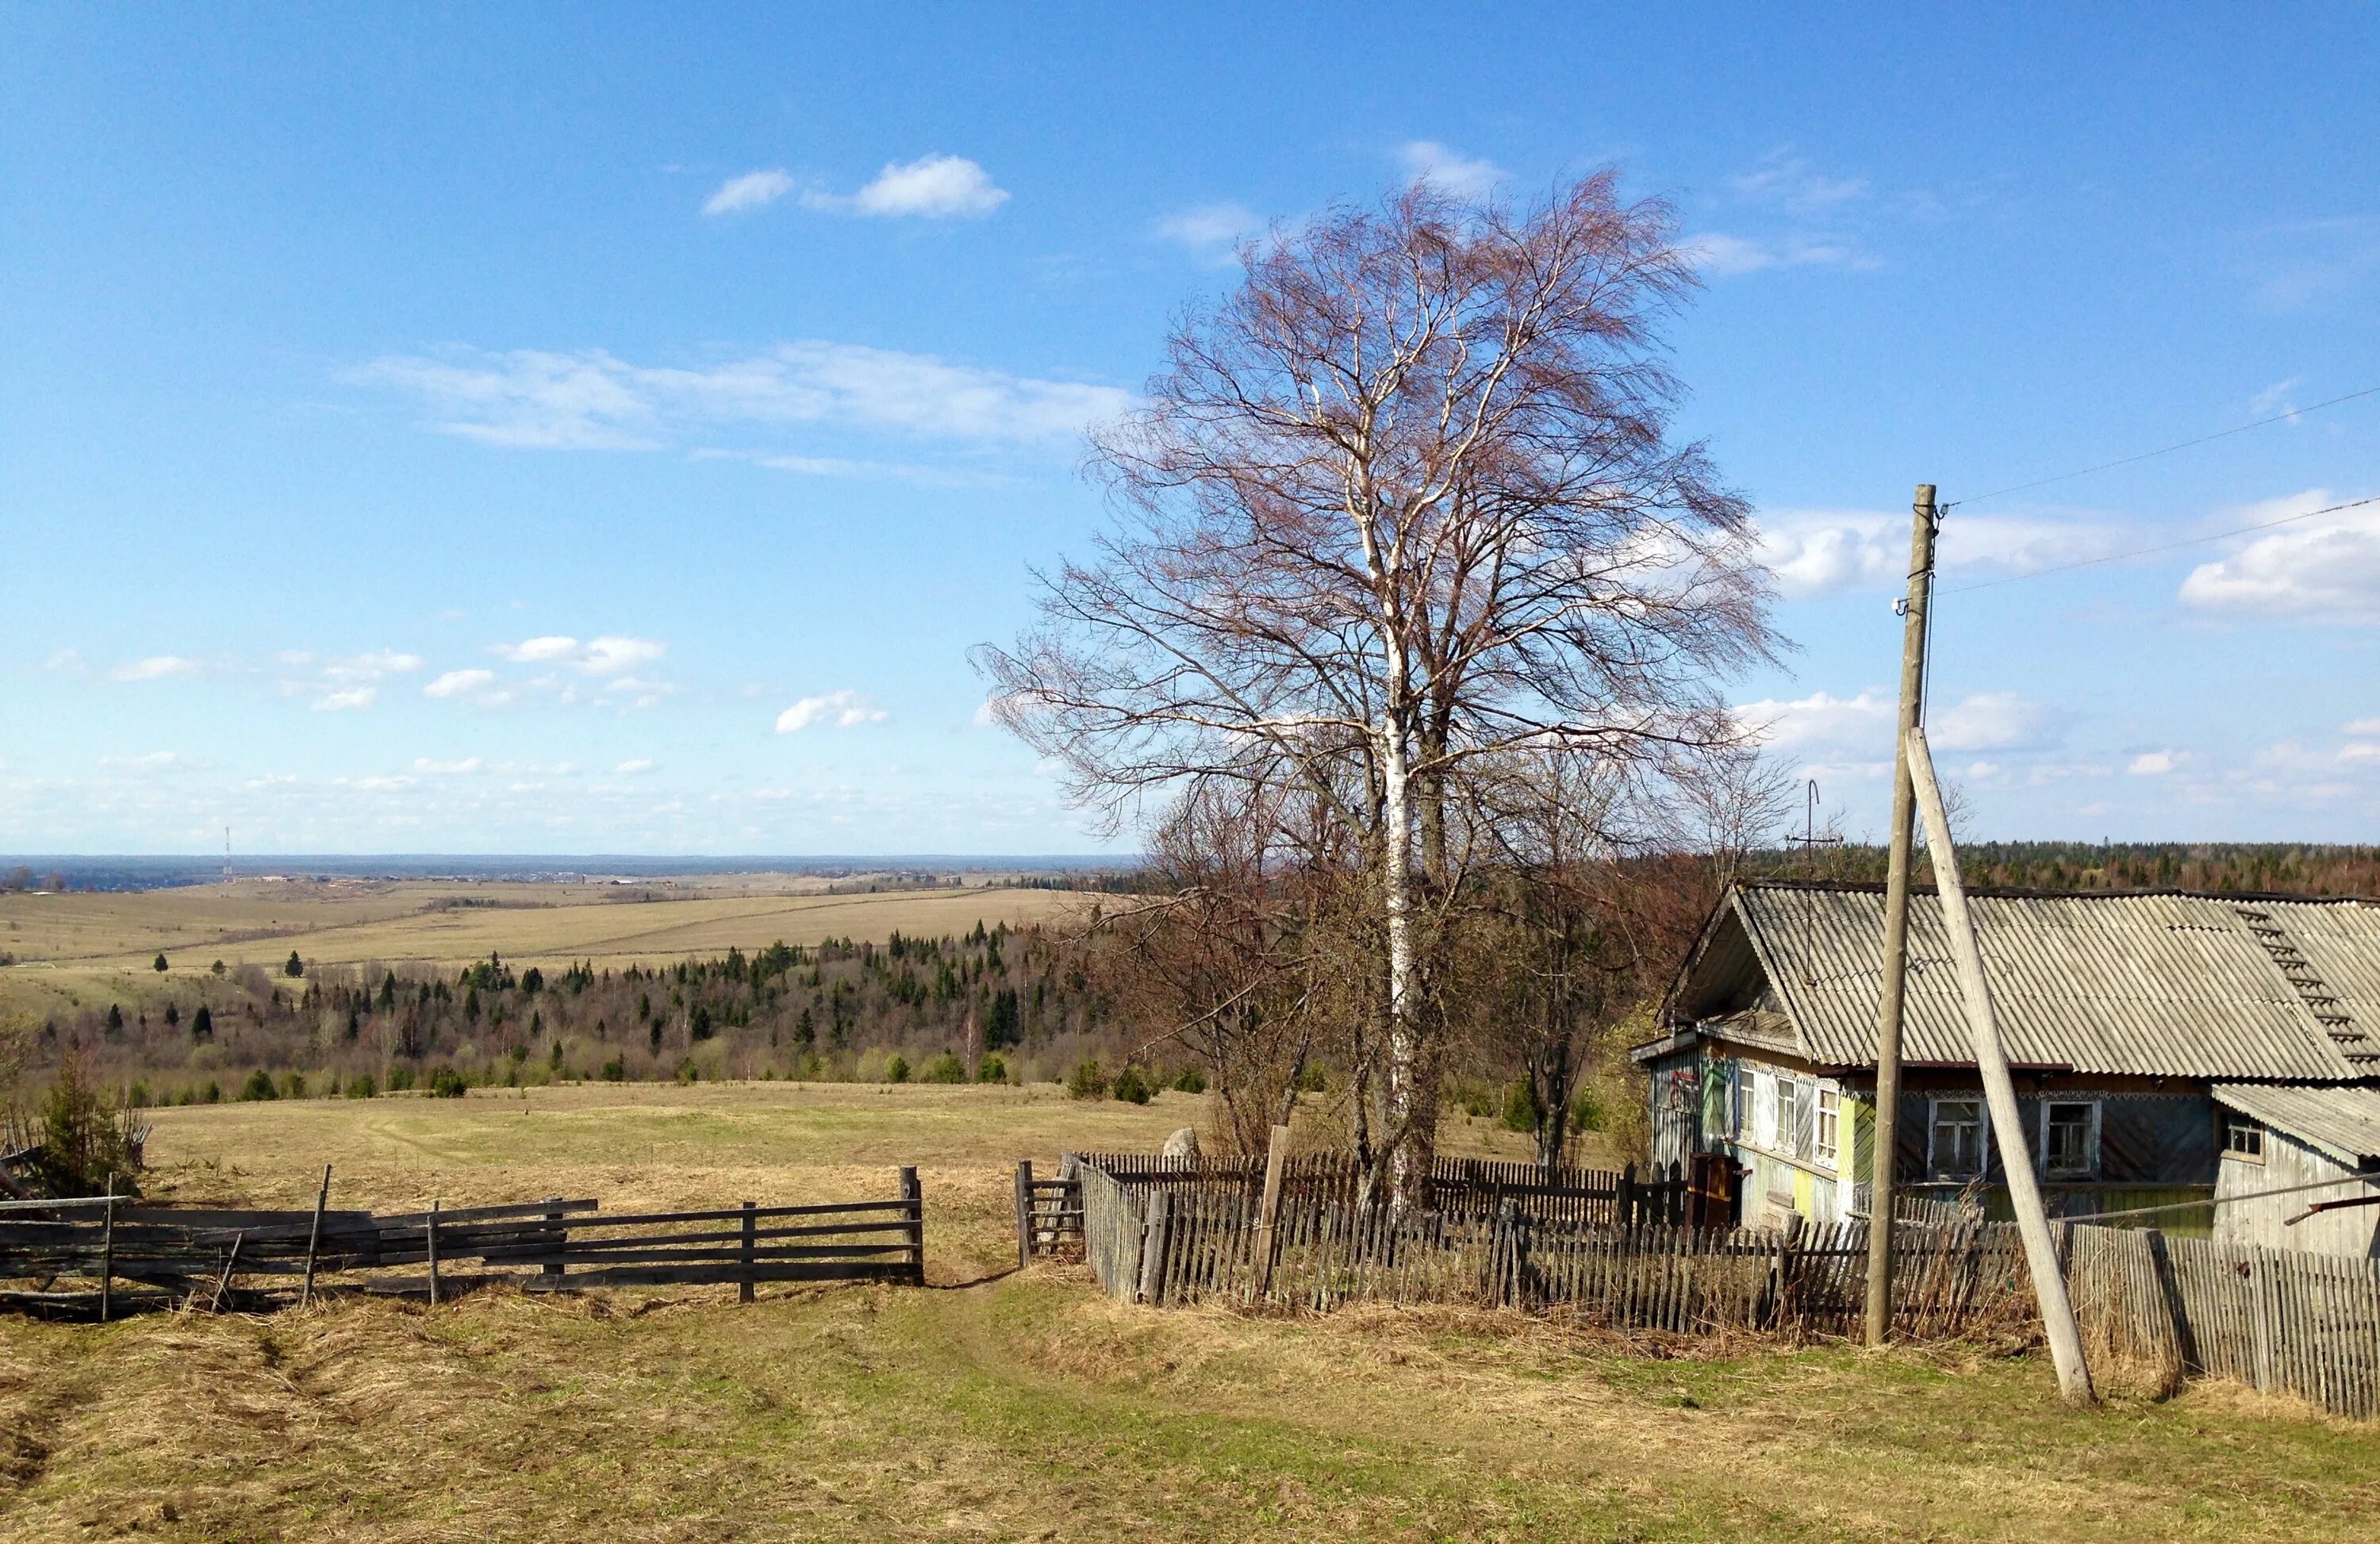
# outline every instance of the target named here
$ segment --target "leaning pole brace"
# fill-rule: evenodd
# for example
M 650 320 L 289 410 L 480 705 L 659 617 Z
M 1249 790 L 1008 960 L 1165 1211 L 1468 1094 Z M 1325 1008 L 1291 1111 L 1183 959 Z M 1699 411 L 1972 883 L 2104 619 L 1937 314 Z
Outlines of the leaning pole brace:
M 1980 951 L 1925 731 L 1913 725 L 1904 735 L 1908 764 L 1924 822 L 1945 925 L 1966 1005 L 1966 1015 L 1996 1140 L 2063 1399 L 2073 1404 L 2090 1404 L 2095 1398 L 2067 1285 L 2049 1229 L 1998 1030 Z

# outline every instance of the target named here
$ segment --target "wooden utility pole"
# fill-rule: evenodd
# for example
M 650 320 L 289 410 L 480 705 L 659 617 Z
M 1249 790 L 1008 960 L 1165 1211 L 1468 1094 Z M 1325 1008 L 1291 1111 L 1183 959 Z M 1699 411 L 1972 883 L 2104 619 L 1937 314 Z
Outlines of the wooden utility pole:
M 1949 831 L 1948 816 L 1922 727 L 1909 728 L 1903 749 L 1925 826 L 1932 867 L 1966 1007 L 1966 1016 L 1996 1141 L 2062 1395 L 2070 1404 L 2091 1404 L 2095 1395 L 2073 1311 L 2034 1170 L 2030 1140 L 2021 1116 Z
M 1904 636 L 1895 750 L 1894 796 L 1885 917 L 1882 989 L 1879 1009 L 1869 1215 L 1865 1323 L 1867 1344 L 1882 1345 L 1889 1336 L 1892 1316 L 1894 1185 L 1907 947 L 1908 904 L 1915 809 L 1905 736 L 1922 721 L 1928 614 L 1937 518 L 1934 484 L 1919 484 L 1915 489 L 1906 598 L 1903 602 Z

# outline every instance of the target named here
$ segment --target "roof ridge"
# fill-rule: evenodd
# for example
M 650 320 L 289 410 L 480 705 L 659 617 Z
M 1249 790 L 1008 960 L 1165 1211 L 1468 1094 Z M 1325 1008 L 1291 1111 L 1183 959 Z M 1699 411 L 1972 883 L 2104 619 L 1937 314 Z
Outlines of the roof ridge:
M 2353 894 L 2321 895 L 2282 892 L 2210 891 L 2168 886 L 2102 890 L 2053 890 L 2030 887 L 1966 885 L 1962 888 L 1968 896 L 2077 901 L 2152 898 L 2181 898 L 2210 901 L 2224 905 L 2277 903 L 2380 906 L 2380 897 Z M 1843 881 L 1766 877 L 1734 881 L 1736 888 L 1883 894 L 1888 886 L 1882 881 Z M 1912 895 L 1939 894 L 1936 885 L 1912 881 L 1909 889 Z

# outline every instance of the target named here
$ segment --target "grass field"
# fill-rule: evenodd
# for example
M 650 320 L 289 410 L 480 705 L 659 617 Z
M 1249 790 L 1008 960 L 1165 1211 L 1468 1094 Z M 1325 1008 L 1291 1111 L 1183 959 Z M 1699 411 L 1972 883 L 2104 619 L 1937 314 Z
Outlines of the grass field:
M 172 970 L 196 975 L 221 958 L 231 970 L 249 962 L 276 971 L 293 950 L 315 965 L 433 963 L 450 969 L 497 952 L 527 963 L 592 959 L 598 966 L 663 962 L 783 942 L 809 944 L 835 936 L 880 941 L 893 932 L 932 936 L 1049 918 L 1083 903 L 1071 893 L 983 887 L 847 894 L 822 894 L 819 881 L 788 878 L 772 889 L 753 882 L 611 885 L 416 881 L 263 882 L 140 892 L 0 895 L 0 948 L 20 963 L 0 973 L 0 1004 L 37 1013 L 101 999 L 133 1002 L 158 984 L 152 959 L 163 952 Z
M 2370 1538 L 2380 1509 L 2380 1434 L 2218 1388 L 2064 1415 L 2045 1365 L 1984 1354 L 1658 1347 L 1478 1313 L 1361 1313 L 1293 1321 L 1113 1306 L 1069 1267 L 1011 1273 L 1007 1164 L 1067 1147 L 1148 1146 L 1196 1114 L 1196 1100 L 1169 1094 L 1148 1108 L 1070 1102 L 1052 1090 L 750 1085 L 552 1088 L 448 1100 L 301 1101 L 158 1112 L 154 1187 L 180 1198 L 301 1204 L 327 1160 L 339 1204 L 385 1206 L 592 1194 L 613 1210 L 645 1202 L 789 1201 L 884 1194 L 895 1163 L 919 1165 L 929 1206 L 929 1289 L 769 1289 L 747 1307 L 725 1287 L 540 1301 L 492 1291 L 438 1308 L 352 1299 L 266 1318 L 155 1317 L 98 1329 L 0 1319 L 0 1538 L 705 1539 Z M 1448 1133 L 1459 1151 L 1517 1139 L 1468 1125 Z

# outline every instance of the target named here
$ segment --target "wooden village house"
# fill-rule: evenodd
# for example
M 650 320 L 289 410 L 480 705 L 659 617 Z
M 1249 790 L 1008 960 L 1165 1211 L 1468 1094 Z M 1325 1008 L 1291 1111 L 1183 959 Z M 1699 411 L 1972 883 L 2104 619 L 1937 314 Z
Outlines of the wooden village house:
M 1972 905 L 2033 1159 L 2053 1212 L 2072 1217 L 2212 1197 L 2216 1203 L 2156 1218 L 2170 1232 L 2206 1231 L 2217 1238 L 2350 1255 L 2380 1253 L 2380 1206 L 2329 1207 L 2307 1218 L 2308 1204 L 2380 1193 L 2380 1185 L 2351 1184 L 2276 1197 L 2258 1194 L 2380 1169 L 2380 906 L 2362 901 L 2166 893 L 2081 894 L 1982 891 Z M 1632 1052 L 1650 1078 L 1653 1160 L 1664 1174 L 1723 1161 L 1734 1173 L 1742 1220 L 1773 1222 L 1789 1210 L 1816 1223 L 1865 1215 L 1871 1171 L 1884 910 L 1882 885 L 1767 881 L 1735 885 L 1710 919 L 1662 1006 L 1660 1037 Z M 1912 1194 L 1946 1199 L 1979 1187 L 1988 1209 L 2006 1214 L 2002 1173 L 1975 1067 L 1937 896 L 1912 893 L 1895 1179 Z

